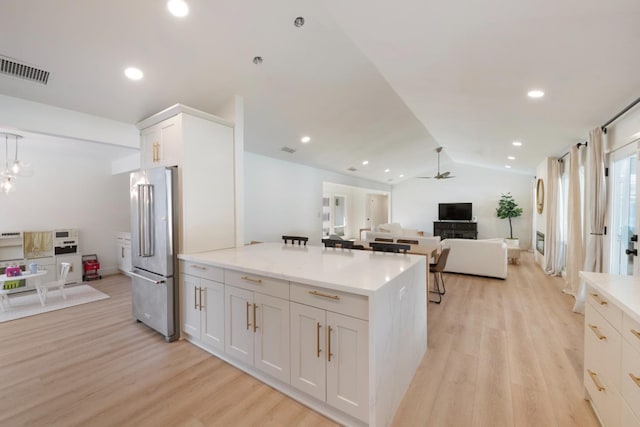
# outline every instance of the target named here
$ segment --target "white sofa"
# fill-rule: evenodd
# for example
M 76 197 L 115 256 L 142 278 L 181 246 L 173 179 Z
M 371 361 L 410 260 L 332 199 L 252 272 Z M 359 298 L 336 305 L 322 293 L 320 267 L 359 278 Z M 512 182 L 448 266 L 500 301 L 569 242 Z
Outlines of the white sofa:
M 369 242 L 375 242 L 376 238 L 387 239 L 391 239 L 393 243 L 404 243 L 397 240 L 417 241 L 419 246 L 425 246 L 431 248 L 436 247 L 440 242 L 440 236 L 427 236 L 419 235 L 417 230 L 409 229 L 403 229 L 399 223 L 390 223 L 388 224 L 381 224 L 372 231 L 365 231 L 365 240 Z
M 442 248 L 450 248 L 449 254 L 444 271 L 505 279 L 507 276 L 507 246 L 503 239 L 472 240 L 470 239 L 444 239 L 441 244 Z

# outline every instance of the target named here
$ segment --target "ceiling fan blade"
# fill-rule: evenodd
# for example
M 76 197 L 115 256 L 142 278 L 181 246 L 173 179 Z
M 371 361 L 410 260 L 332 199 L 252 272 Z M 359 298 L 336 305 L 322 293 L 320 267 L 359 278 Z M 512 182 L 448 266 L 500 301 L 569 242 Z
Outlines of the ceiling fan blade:
M 435 177 L 415 177 L 417 178 L 426 179 L 431 179 Z
M 444 172 L 438 175 L 441 176 L 443 178 L 445 178 L 449 176 L 450 174 L 450 172 L 448 171 L 446 172 Z

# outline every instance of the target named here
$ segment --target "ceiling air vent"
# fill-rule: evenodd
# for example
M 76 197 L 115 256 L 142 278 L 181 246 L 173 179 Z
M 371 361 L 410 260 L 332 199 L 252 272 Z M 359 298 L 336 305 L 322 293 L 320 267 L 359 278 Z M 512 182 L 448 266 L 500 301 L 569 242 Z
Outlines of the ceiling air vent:
M 288 153 L 292 154 L 295 153 L 296 150 L 289 147 L 285 147 L 287 146 L 283 147 L 282 148 L 281 150 Z
M 350 167 L 346 170 L 353 172 L 357 171 L 357 169 L 353 167 Z
M 0 73 L 3 74 L 39 83 L 46 85 L 50 76 L 50 72 L 37 68 L 4 56 L 0 56 Z

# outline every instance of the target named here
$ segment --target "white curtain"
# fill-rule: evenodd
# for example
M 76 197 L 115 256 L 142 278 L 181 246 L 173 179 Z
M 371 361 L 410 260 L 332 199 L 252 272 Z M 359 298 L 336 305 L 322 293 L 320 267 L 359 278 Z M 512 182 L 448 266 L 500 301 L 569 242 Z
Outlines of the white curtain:
M 587 148 L 587 167 L 585 175 L 585 188 L 587 201 L 585 215 L 590 232 L 587 236 L 584 266 L 582 270 L 590 272 L 603 272 L 603 266 L 605 213 L 606 215 L 606 187 L 604 173 L 603 132 L 599 127 L 590 132 L 590 136 Z M 584 313 L 586 286 L 582 281 L 579 292 L 576 296 L 576 302 L 573 309 L 574 312 Z
M 562 212 L 562 195 L 560 181 L 560 163 L 558 159 L 550 159 L 548 171 L 548 179 L 545 190 L 547 194 L 547 236 L 545 236 L 545 273 L 551 275 L 559 275 L 564 267 L 565 259 L 565 254 L 563 241 Z
M 576 296 L 578 295 L 580 287 L 579 271 L 582 267 L 584 262 L 583 247 L 582 214 L 582 201 L 580 179 L 580 155 L 578 146 L 571 146 L 569 154 L 568 195 L 567 218 L 567 244 L 566 267 L 567 281 L 566 286 L 563 292 Z

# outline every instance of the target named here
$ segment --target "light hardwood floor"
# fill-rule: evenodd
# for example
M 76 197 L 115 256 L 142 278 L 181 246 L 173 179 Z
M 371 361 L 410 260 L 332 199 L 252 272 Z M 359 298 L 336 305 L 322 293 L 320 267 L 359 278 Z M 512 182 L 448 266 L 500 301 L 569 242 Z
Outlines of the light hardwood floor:
M 174 426 L 189 427 L 212 426 L 317 426 L 334 425 L 331 421 L 190 344 L 183 341 L 166 344 L 161 336 L 131 319 L 130 283 L 127 277 L 116 275 L 89 284 L 110 295 L 110 299 L 0 324 L 0 426 Z M 546 277 L 534 263 L 531 254 L 523 253 L 521 265 L 509 266 L 509 277 L 506 281 L 451 274 L 446 276 L 447 292 L 441 305 L 428 304 L 429 349 L 396 415 L 394 426 L 596 426 L 597 421 L 582 393 L 582 316 L 571 313 L 572 298 L 560 293 L 561 280 Z

